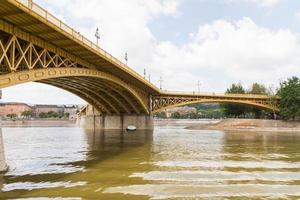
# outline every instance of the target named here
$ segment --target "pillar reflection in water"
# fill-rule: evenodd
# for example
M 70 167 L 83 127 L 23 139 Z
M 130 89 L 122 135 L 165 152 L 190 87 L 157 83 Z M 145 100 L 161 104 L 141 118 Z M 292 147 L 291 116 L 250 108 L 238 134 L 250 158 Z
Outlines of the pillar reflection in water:
M 48 197 L 56 197 L 56 193 L 63 197 L 79 197 L 86 195 L 93 197 L 92 199 L 97 199 L 102 188 L 118 183 L 125 183 L 129 181 L 128 177 L 136 171 L 144 171 L 147 166 L 139 164 L 151 159 L 151 151 L 153 131 L 142 131 L 128 132 L 123 130 L 97 131 L 68 128 L 52 129 L 43 129 L 45 132 L 41 134 L 40 129 L 36 128 L 28 129 L 32 134 L 17 135 L 15 128 L 10 130 L 10 136 L 18 135 L 18 137 L 8 138 L 15 143 L 24 143 L 24 138 L 31 138 L 30 142 L 35 144 L 34 149 L 30 150 L 8 142 L 8 149 L 14 150 L 14 153 L 10 152 L 10 159 L 15 160 L 17 168 L 11 171 L 4 176 L 5 183 L 1 184 L 0 198 L 6 198 L 29 197 L 40 197 L 40 190 L 43 190 L 43 196 Z M 27 162 L 23 167 L 16 162 L 25 162 L 17 159 L 21 152 L 32 158 Z M 29 167 L 38 162 L 40 163 L 39 168 L 34 170 Z M 44 153 L 43 158 L 34 156 L 38 154 L 37 149 Z M 22 173 L 19 173 L 18 167 L 22 168 Z M 61 154 L 52 153 L 56 150 Z M 78 188 L 83 188 L 84 193 Z M 39 136 L 34 138 L 32 135 Z M 31 153 L 26 154 L 27 150 Z M 75 159 L 69 159 L 75 156 Z
M 92 152 L 103 151 L 109 151 L 114 150 L 119 151 L 125 148 L 131 149 L 132 148 L 139 147 L 147 144 L 152 143 L 153 137 L 153 131 L 151 130 L 140 130 L 132 132 L 130 132 L 123 130 L 85 130 L 85 134 L 87 141 L 88 147 L 88 151 Z

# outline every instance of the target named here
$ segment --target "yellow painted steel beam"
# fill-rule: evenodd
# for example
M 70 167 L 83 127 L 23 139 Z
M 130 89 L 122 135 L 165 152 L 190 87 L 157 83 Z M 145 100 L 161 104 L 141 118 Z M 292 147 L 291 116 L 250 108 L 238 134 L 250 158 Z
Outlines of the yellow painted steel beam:
M 108 114 L 113 114 L 111 113 L 120 114 L 120 111 L 107 99 L 102 96 L 96 92 L 97 85 L 95 83 L 92 87 L 92 85 L 87 86 L 81 79 L 81 82 L 76 82 L 72 79 L 63 80 L 60 78 L 56 78 L 58 79 L 49 79 L 53 82 L 57 82 L 58 85 L 66 86 L 76 88 L 82 88 L 83 91 L 88 92 L 89 95 L 93 97 L 93 99 L 97 99 L 102 105 L 106 104 L 108 106 L 105 106 L 109 112 Z
M 272 111 L 279 112 L 279 110 L 277 107 L 273 107 L 273 106 L 255 102 L 255 101 L 238 100 L 220 99 L 200 99 L 202 100 L 188 101 L 179 103 L 169 104 L 156 108 L 154 108 L 153 112 L 156 113 L 161 112 L 167 109 L 189 105 L 203 103 L 227 103 L 238 104 L 247 105 L 263 109 Z
M 109 90 L 110 89 L 117 94 L 123 99 L 125 100 L 128 105 L 130 105 L 130 106 L 135 113 L 140 114 L 140 112 L 136 105 L 133 103 L 133 99 L 129 98 L 131 97 L 128 97 L 132 95 L 125 94 L 121 92 L 119 88 L 115 87 L 117 86 L 115 85 L 110 84 L 109 86 Z M 101 83 L 97 83 L 97 85 L 100 87 L 101 86 L 105 88 L 108 86 Z
M 111 113 L 104 105 L 99 102 L 99 100 L 94 97 L 87 92 L 86 92 L 85 88 L 79 89 L 78 88 L 67 85 L 65 85 L 49 80 L 43 80 L 38 82 L 45 84 L 57 87 L 72 93 L 73 94 L 81 98 L 87 102 L 91 105 L 93 105 L 100 113 L 107 114 L 111 114 Z
M 82 65 L 89 68 L 93 69 L 97 68 L 95 66 L 80 58 L 50 43 L 36 36 L 23 31 L 17 27 L 14 26 L 0 19 L 0 30 L 5 32 L 10 35 L 13 36 L 14 40 L 17 38 L 21 39 L 30 43 L 33 45 L 54 53 L 58 55 L 63 57 L 68 58 L 74 62 L 77 62 Z
M 265 100 L 270 98 L 266 95 L 247 94 L 239 94 L 221 93 L 208 93 L 202 92 L 200 93 L 190 92 L 176 91 L 178 92 L 172 91 L 161 91 L 160 95 L 156 97 L 174 98 L 172 97 L 183 98 L 197 98 L 195 97 L 202 98 L 210 97 L 217 98 L 225 98 L 223 97 L 229 98 L 231 97 L 237 99 L 235 98 L 248 99 L 261 99 Z M 275 98 L 279 99 L 281 98 L 277 97 Z
M 107 89 L 102 88 L 102 84 L 98 83 L 96 83 L 93 81 L 91 82 L 90 80 L 86 79 L 81 79 L 77 77 L 72 78 L 77 80 L 77 82 L 82 82 L 86 85 L 87 85 L 92 88 L 94 87 L 96 91 L 98 91 L 104 93 L 108 98 L 114 102 L 117 102 L 117 106 L 118 104 L 127 114 L 131 114 L 131 112 L 123 102 L 115 96 L 108 91 L 107 90 Z M 113 88 L 112 88 L 110 84 L 105 84 L 105 87 L 115 92 Z
M 92 77 L 101 79 L 112 82 L 130 93 L 135 97 L 137 101 L 141 106 L 143 113 L 149 114 L 148 106 L 147 105 L 135 90 L 131 88 L 131 86 L 116 77 L 115 77 L 110 74 L 95 70 L 79 68 L 69 68 L 63 67 L 65 68 L 52 68 L 38 69 L 26 70 L 18 72 L 5 74 L 0 76 L 0 89 L 3 88 L 23 83 L 48 79 L 54 78 L 65 77 Z

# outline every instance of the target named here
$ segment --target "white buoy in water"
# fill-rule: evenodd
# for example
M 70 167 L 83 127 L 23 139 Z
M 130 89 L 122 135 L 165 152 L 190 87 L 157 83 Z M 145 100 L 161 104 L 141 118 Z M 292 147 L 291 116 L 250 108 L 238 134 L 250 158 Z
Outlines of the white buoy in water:
M 136 131 L 137 127 L 136 129 L 136 126 L 132 125 L 129 125 L 126 129 L 128 131 Z

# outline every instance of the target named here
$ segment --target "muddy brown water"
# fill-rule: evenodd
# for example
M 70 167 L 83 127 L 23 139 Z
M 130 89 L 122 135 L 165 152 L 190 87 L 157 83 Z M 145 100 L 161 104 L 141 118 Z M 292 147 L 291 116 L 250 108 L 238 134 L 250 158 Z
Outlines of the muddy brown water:
M 209 130 L 188 130 L 180 126 L 161 126 L 152 131 L 140 131 L 133 133 L 129 133 L 122 131 L 89 131 L 74 127 L 8 128 L 2 128 L 6 157 L 10 169 L 4 176 L 0 177 L 0 199 L 120 199 L 124 200 L 147 199 L 300 199 L 300 133 L 293 133 L 229 132 Z

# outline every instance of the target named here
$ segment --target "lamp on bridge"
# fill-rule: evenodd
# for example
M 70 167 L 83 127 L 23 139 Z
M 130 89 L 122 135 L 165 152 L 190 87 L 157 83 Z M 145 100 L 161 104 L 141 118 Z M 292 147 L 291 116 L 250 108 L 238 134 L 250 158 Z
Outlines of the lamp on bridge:
M 198 93 L 200 93 L 200 89 L 201 85 L 200 81 L 198 79 L 197 85 Z
M 95 35 L 97 43 L 97 47 L 98 46 L 98 42 L 100 38 L 99 29 L 98 27 L 97 27 Z
M 125 58 L 124 58 L 126 62 L 126 66 L 127 65 L 128 59 L 128 55 L 126 51 L 125 56 Z
M 161 76 L 159 80 L 160 84 L 160 90 L 162 90 L 162 84 L 163 80 Z
M 144 79 L 146 79 L 146 69 L 144 67 Z

